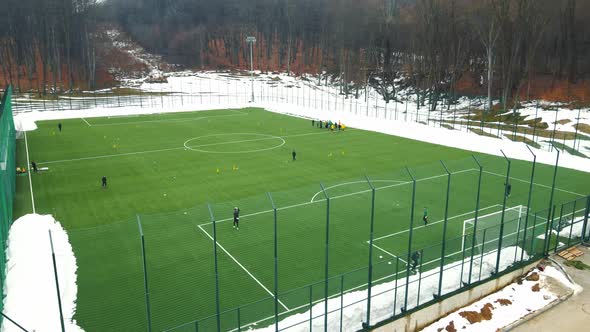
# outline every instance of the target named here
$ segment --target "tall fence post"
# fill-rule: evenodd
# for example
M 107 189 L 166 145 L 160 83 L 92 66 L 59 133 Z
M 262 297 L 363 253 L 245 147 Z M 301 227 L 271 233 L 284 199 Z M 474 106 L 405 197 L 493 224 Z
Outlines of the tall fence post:
M 547 256 L 549 248 L 549 241 L 550 225 L 552 221 L 551 218 L 553 206 L 554 193 L 555 189 L 556 180 L 559 161 L 560 156 L 560 152 L 558 148 L 557 148 L 552 141 L 551 144 L 557 151 L 556 162 L 554 167 L 554 171 L 550 196 L 549 206 L 548 211 L 548 216 L 547 220 L 548 226 L 546 230 L 544 248 L 543 254 Z
M 536 142 L 536 137 L 537 123 L 538 115 L 539 105 L 539 101 L 537 101 L 535 109 L 535 114 L 533 130 L 533 139 L 532 137 L 533 142 Z
M 473 267 L 473 260 L 475 252 L 475 247 L 477 227 L 479 212 L 480 201 L 481 187 L 483 171 L 483 167 L 476 157 L 473 154 L 472 157 L 477 164 L 479 169 L 478 182 L 476 200 L 475 214 L 474 219 L 474 223 L 472 239 L 471 254 L 469 271 L 468 282 L 469 286 L 471 284 Z M 483 244 L 482 245 L 482 252 L 483 250 Z
M 496 262 L 495 273 L 499 273 L 501 252 L 503 239 L 506 204 L 508 194 L 507 190 L 509 184 L 510 178 L 511 162 L 502 150 L 500 150 L 504 157 L 507 162 L 507 171 L 505 181 L 505 186 L 504 191 L 501 217 L 500 224 L 500 229 L 498 241 L 498 247 L 497 258 Z
M 527 230 L 528 226 L 528 222 L 531 204 L 533 188 L 536 163 L 537 156 L 533 152 L 528 145 L 524 144 L 533 156 L 533 162 L 529 187 L 529 192 L 527 202 L 527 209 L 525 218 L 525 222 L 523 234 L 523 242 L 521 250 L 521 262 L 524 258 L 524 253 L 526 245 Z M 518 244 L 518 238 L 517 241 Z
M 277 209 L 271 194 L 267 192 L 267 194 L 272 205 L 273 211 L 274 236 L 274 305 L 275 331 L 279 332 L 278 306 L 279 302 L 278 295 L 278 249 L 277 226 Z
M 372 253 L 373 245 L 374 221 L 375 199 L 375 193 L 376 191 L 369 178 L 365 176 L 367 182 L 371 189 L 371 203 L 370 226 L 369 249 L 368 281 L 367 298 L 367 308 L 366 321 L 363 325 L 367 328 L 371 326 L 370 324 L 371 300 L 371 293 L 373 274 L 373 257 Z
M 213 228 L 214 255 L 214 262 L 215 284 L 215 290 L 216 310 L 216 314 L 217 332 L 221 332 L 220 311 L 219 288 L 218 264 L 217 253 L 217 245 L 216 224 L 215 219 L 213 214 L 212 209 L 210 204 L 208 204 L 208 208 Z
M 393 275 L 395 276 L 394 293 L 393 307 L 393 311 L 392 315 L 394 318 L 396 314 L 397 298 L 398 282 L 399 270 L 399 260 L 400 260 L 399 256 L 396 256 L 396 259 L 395 272 Z
M 586 243 L 590 240 L 590 236 L 587 236 L 586 233 L 588 229 L 588 220 L 590 212 L 590 196 L 588 196 L 586 200 L 586 204 L 583 223 L 582 234 L 581 239 L 582 237 L 582 243 Z
M 407 166 L 406 165 L 406 170 L 412 180 L 412 197 L 411 201 L 410 222 L 409 235 L 407 256 L 406 265 L 406 277 L 405 292 L 404 305 L 401 311 L 407 311 L 408 299 L 409 280 L 410 274 L 410 265 L 409 263 L 411 259 L 412 241 L 413 232 L 414 212 L 415 202 L 416 182 L 415 178 Z
M 151 311 L 149 295 L 148 278 L 147 267 L 147 263 L 145 249 L 145 242 L 144 235 L 141 223 L 140 217 L 141 216 L 137 215 L 137 220 L 140 237 L 142 254 L 142 261 L 144 276 L 144 286 L 146 306 L 146 315 L 148 327 L 148 332 L 152 331 L 151 330 Z
M 581 115 L 581 108 L 579 108 L 578 111 L 578 116 L 576 120 L 577 120 L 577 122 L 575 126 L 575 132 L 573 145 L 573 149 L 577 151 L 579 150 L 576 148 L 576 144 L 578 136 L 578 132 L 580 123 Z
M 327 331 L 328 317 L 328 300 L 329 270 L 329 238 L 330 204 L 330 198 L 327 193 L 323 184 L 320 182 L 320 186 L 324 195 L 326 199 L 326 215 L 325 248 L 325 273 L 324 296 L 324 330 Z
M 442 289 L 444 266 L 445 260 L 446 240 L 446 236 L 448 221 L 448 212 L 449 202 L 451 183 L 451 173 L 448 169 L 445 163 L 442 160 L 440 161 L 448 176 L 447 185 L 447 189 L 445 207 L 444 217 L 443 234 L 441 248 L 441 259 L 439 276 L 438 291 L 435 297 L 440 297 L 442 293 Z
M 53 243 L 51 230 L 49 230 L 49 237 L 51 249 L 52 258 L 56 288 L 58 303 L 60 319 L 61 327 L 62 332 L 65 332 L 65 327 L 63 314 L 62 307 L 60 291 L 58 276 L 56 261 Z
M 342 274 L 340 280 L 340 316 L 339 331 L 342 332 L 343 328 L 343 319 L 344 301 L 344 297 L 343 299 L 344 291 L 344 274 Z

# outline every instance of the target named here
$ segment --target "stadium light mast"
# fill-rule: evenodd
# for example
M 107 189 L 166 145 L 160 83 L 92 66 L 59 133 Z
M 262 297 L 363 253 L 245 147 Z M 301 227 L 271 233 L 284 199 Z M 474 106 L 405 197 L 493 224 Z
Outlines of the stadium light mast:
M 250 50 L 250 68 L 251 88 L 251 102 L 254 102 L 254 93 L 253 74 L 253 45 L 256 41 L 256 38 L 253 36 L 248 36 L 245 41 L 249 44 Z

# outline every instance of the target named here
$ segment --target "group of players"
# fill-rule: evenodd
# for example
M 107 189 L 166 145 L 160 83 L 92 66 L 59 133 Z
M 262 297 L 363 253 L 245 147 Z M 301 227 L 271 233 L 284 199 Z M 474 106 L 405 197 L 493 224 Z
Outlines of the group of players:
M 320 120 L 311 119 L 313 128 L 314 127 L 318 126 L 317 127 L 321 129 L 328 129 L 333 132 L 336 131 L 344 131 L 346 127 L 346 126 L 339 121 L 337 122 L 333 122 L 330 120 L 326 121 Z

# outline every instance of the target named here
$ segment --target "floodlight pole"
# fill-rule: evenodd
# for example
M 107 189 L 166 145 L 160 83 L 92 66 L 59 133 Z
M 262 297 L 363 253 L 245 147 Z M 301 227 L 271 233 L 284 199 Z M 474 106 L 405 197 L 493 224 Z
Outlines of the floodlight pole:
M 321 182 L 320 185 L 322 192 L 326 199 L 326 215 L 325 248 L 325 273 L 324 296 L 324 310 L 325 308 L 324 317 L 324 330 L 327 331 L 328 321 L 328 294 L 329 272 L 329 231 L 330 209 L 330 198 L 327 193 L 323 184 Z
M 375 193 L 376 191 L 369 178 L 365 176 L 366 180 L 369 185 L 371 189 L 371 205 L 370 226 L 369 249 L 368 277 L 367 301 L 367 305 L 366 322 L 362 325 L 366 328 L 370 327 L 371 297 L 371 293 L 373 274 L 373 254 L 372 256 L 373 248 L 374 219 L 375 199 Z
M 410 215 L 410 222 L 409 235 L 407 256 L 406 267 L 406 273 L 405 294 L 404 305 L 402 308 L 402 312 L 407 310 L 408 301 L 408 297 L 410 270 L 410 265 L 409 263 L 411 259 L 412 241 L 413 232 L 414 212 L 415 202 L 416 182 L 415 178 L 407 166 L 406 165 L 406 170 L 412 180 L 412 197 Z
M 451 177 L 452 173 L 448 169 L 445 163 L 441 159 L 441 163 L 448 175 L 447 188 L 446 200 L 445 207 L 444 218 L 443 235 L 441 249 L 441 259 L 439 277 L 438 292 L 435 297 L 440 297 L 442 293 L 442 286 L 444 266 L 445 260 L 446 240 L 446 236 L 448 220 L 448 211 L 450 191 L 451 181 Z
M 213 232 L 214 254 L 214 261 L 215 283 L 216 309 L 216 314 L 217 332 L 221 332 L 220 311 L 219 288 L 218 264 L 217 253 L 217 245 L 216 224 L 215 219 L 210 204 L 208 204 L 208 208 L 213 228 Z
M 476 198 L 476 203 L 474 221 L 473 233 L 472 238 L 471 255 L 468 282 L 469 286 L 471 283 L 474 252 L 477 228 L 477 224 L 479 213 L 480 200 L 481 186 L 483 170 L 483 167 L 476 157 L 472 155 L 473 159 L 477 164 L 479 168 L 478 185 L 477 193 Z M 483 253 L 483 248 L 485 241 L 482 245 L 482 251 Z
M 253 70 L 253 44 L 256 42 L 256 38 L 253 36 L 248 36 L 245 41 L 249 44 L 250 52 L 250 70 L 251 90 L 251 102 L 255 102 L 254 91 Z
M 552 183 L 550 198 L 549 206 L 548 211 L 547 224 L 545 236 L 544 254 L 547 256 L 549 248 L 549 243 L 550 225 L 552 222 L 552 218 L 551 218 L 553 210 L 553 203 L 555 187 L 556 180 L 560 153 L 559 149 L 555 146 L 553 142 L 549 143 L 554 147 L 557 152 L 556 161 L 554 169 L 554 173 Z
M 277 230 L 277 209 L 271 194 L 267 193 L 273 209 L 274 229 L 274 305 L 275 327 L 275 331 L 279 332 L 278 307 L 278 301 L 279 303 L 278 294 L 278 253 Z
M 533 185 L 536 163 L 537 156 L 534 154 L 530 147 L 526 144 L 525 145 L 529 151 L 533 156 L 533 162 L 529 187 L 529 193 L 527 203 L 527 209 L 526 213 L 524 229 L 523 238 L 523 243 L 521 251 L 521 262 L 524 258 L 524 249 L 526 246 L 526 239 L 528 224 L 529 213 L 531 204 L 532 197 Z M 533 230 L 533 235 L 534 233 L 534 228 Z
M 503 199 L 500 228 L 498 243 L 498 247 L 497 258 L 496 262 L 495 273 L 499 273 L 500 259 L 501 250 L 502 246 L 504 231 L 504 223 L 506 206 L 507 196 L 507 187 L 509 183 L 510 176 L 511 162 L 502 150 L 500 150 L 504 157 L 507 162 L 507 172 L 505 180 L 505 186 L 503 195 Z

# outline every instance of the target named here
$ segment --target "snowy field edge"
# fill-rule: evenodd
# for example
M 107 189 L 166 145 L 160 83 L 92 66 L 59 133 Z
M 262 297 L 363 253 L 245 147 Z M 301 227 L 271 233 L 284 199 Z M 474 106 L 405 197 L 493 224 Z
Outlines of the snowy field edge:
M 83 331 L 73 319 L 76 309 L 77 287 L 77 263 L 66 232 L 59 222 L 49 215 L 27 214 L 14 222 L 10 228 L 6 253 L 7 259 L 7 272 L 4 291 L 4 309 L 3 313 L 30 331 L 42 332 L 47 331 L 57 331 L 61 329 L 60 317 L 52 259 L 51 244 L 49 238 L 49 232 L 51 232 L 56 261 L 65 327 L 66 331 L 71 332 Z M 1 332 L 21 332 L 22 330 L 4 318 L 2 323 Z

